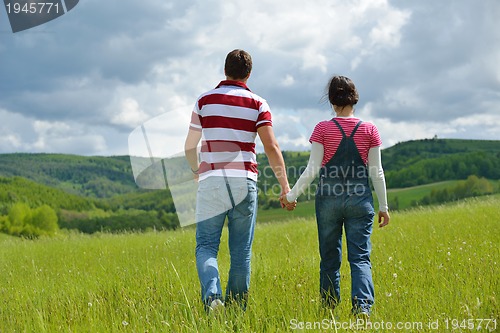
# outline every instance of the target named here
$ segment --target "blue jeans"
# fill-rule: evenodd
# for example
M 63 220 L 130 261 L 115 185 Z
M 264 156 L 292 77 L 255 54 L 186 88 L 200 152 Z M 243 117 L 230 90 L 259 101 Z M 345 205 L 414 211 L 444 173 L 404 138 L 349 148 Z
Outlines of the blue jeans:
M 244 308 L 246 304 L 250 281 L 250 269 L 251 251 L 256 220 L 257 206 L 257 187 L 255 181 L 244 178 L 227 178 L 230 183 L 226 184 L 224 177 L 209 177 L 199 183 L 197 202 L 197 217 L 198 221 L 196 229 L 196 264 L 201 287 L 201 298 L 205 305 L 209 305 L 214 299 L 222 299 L 222 292 L 217 260 L 221 234 L 227 216 L 228 221 L 228 239 L 230 255 L 230 267 L 225 296 L 225 301 L 237 301 Z M 232 190 L 227 189 L 228 184 Z
M 374 301 L 374 288 L 372 279 L 370 258 L 371 246 L 370 238 L 372 230 L 374 216 L 373 199 L 369 188 L 359 194 L 352 191 L 343 191 L 339 193 L 323 195 L 317 195 L 315 201 L 319 243 L 321 261 L 320 266 L 320 291 L 322 298 L 326 305 L 334 307 L 340 300 L 340 271 L 342 256 L 342 228 L 344 227 L 346 236 L 347 250 L 351 271 L 351 292 L 353 313 L 366 312 L 370 313 L 370 309 Z

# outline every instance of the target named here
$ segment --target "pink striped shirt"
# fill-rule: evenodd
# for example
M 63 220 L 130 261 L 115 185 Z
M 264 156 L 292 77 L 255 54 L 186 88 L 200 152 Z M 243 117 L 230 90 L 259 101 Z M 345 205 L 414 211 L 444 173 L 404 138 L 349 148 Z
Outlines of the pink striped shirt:
M 324 156 L 322 162 L 323 167 L 334 155 L 342 139 L 342 134 L 335 123 L 330 120 L 327 121 L 322 121 L 316 125 L 310 138 L 310 142 L 316 142 L 322 144 L 324 147 Z M 357 147 L 361 157 L 365 164 L 367 164 L 369 148 L 380 146 L 382 143 L 377 127 L 372 123 L 363 121 L 354 135 L 354 141 Z M 351 117 L 335 117 L 334 119 L 338 122 L 345 132 L 346 136 L 350 136 L 355 126 L 360 120 L 359 118 Z
M 202 144 L 200 156 L 200 180 L 210 176 L 219 176 L 226 175 L 230 177 L 245 177 L 257 180 L 257 165 L 255 147 L 255 140 L 258 128 L 262 126 L 272 126 L 272 119 L 270 109 L 265 99 L 253 93 L 243 82 L 226 80 L 221 82 L 216 88 L 201 95 L 196 103 L 192 114 L 190 128 L 194 130 L 202 131 Z

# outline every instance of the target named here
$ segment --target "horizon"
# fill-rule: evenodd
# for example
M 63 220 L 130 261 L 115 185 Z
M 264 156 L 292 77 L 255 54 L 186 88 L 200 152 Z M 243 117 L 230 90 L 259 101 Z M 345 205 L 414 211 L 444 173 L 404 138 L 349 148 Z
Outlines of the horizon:
M 224 80 L 223 63 L 228 52 L 236 48 L 248 50 L 253 60 L 253 70 L 247 86 L 269 102 L 278 143 L 284 151 L 305 151 L 310 145 L 308 139 L 316 123 L 330 117 L 331 109 L 325 99 L 325 88 L 332 75 L 346 75 L 354 81 L 360 96 L 356 109 L 356 116 L 377 126 L 385 149 L 399 142 L 433 137 L 487 139 L 500 139 L 500 31 L 496 20 L 500 15 L 500 2 L 493 0 L 480 1 L 458 0 L 452 4 L 428 0 L 408 2 L 398 0 L 312 1 L 305 8 L 301 2 L 238 2 L 229 4 L 220 0 L 209 2 L 191 1 L 166 3 L 160 0 L 146 0 L 141 2 L 64 0 L 68 11 L 56 19 L 41 18 L 40 25 L 14 33 L 10 33 L 8 7 L 0 8 L 0 54 L 2 61 L 0 68 L 0 152 L 43 152 L 66 153 L 87 156 L 117 156 L 129 154 L 128 137 L 134 129 L 146 126 L 157 132 L 160 142 L 167 142 L 161 155 L 170 156 L 182 151 L 193 106 L 198 96 Z M 22 22 L 23 29 L 30 22 Z
M 123 157 L 130 158 L 130 157 L 151 159 L 151 156 L 127 155 L 128 154 L 120 155 L 89 155 L 69 153 L 51 152 L 0 152 L 0 155 L 62 155 L 66 156 L 89 157 L 105 157 L 103 158 Z M 430 138 L 416 139 L 398 142 L 389 147 L 383 148 L 382 147 L 382 151 L 387 150 L 401 144 L 413 142 L 426 141 L 438 140 L 457 141 L 474 141 L 495 142 L 499 142 L 500 145 L 500 139 L 477 139 L 455 138 L 444 138 L 434 137 Z M 281 152 L 304 153 L 308 153 L 310 150 L 283 150 L 282 148 Z M 256 154 L 261 155 L 266 154 L 262 151 L 257 151 Z M 161 158 L 163 157 L 157 156 L 152 156 L 152 158 Z M 176 157 L 183 157 L 183 155 L 175 156 Z

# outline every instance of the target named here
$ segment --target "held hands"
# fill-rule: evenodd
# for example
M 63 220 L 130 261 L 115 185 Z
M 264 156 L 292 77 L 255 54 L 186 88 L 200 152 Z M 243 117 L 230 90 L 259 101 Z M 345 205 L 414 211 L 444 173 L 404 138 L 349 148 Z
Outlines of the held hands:
M 280 197 L 280 201 L 282 208 L 286 208 L 289 211 L 291 211 L 295 209 L 297 204 L 297 201 L 289 202 L 286 197 L 286 193 L 282 193 Z

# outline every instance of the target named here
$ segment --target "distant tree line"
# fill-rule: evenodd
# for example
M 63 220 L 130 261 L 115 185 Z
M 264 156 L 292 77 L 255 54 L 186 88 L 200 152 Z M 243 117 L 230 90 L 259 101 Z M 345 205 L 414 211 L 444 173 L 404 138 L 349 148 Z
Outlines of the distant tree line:
M 459 181 L 455 185 L 437 189 L 434 189 L 427 195 L 418 199 L 415 199 L 410 202 L 410 207 L 414 207 L 439 204 L 455 201 L 467 198 L 493 194 L 500 192 L 500 183 L 491 181 L 483 177 L 479 177 L 472 175 L 465 180 Z M 389 201 L 389 208 L 392 210 L 400 210 L 400 205 L 398 196 L 396 196 Z
M 70 230 L 75 229 L 81 232 L 91 234 L 97 232 L 116 232 L 133 231 L 162 230 L 174 230 L 179 227 L 179 222 L 176 213 L 160 211 L 158 212 L 153 210 L 147 211 L 132 211 L 128 210 L 115 214 L 107 216 L 98 216 L 94 217 L 77 214 L 77 216 L 69 217 L 72 215 L 62 212 L 63 217 L 59 223 L 60 227 Z
M 170 193 L 166 190 L 156 191 L 137 190 L 136 192 L 120 195 L 107 199 L 100 199 L 84 197 L 70 194 L 58 189 L 42 185 L 21 177 L 0 177 L 0 232 L 23 237 L 37 237 L 43 235 L 53 235 L 60 229 L 75 229 L 85 233 L 91 233 L 104 231 L 108 232 L 158 230 L 175 229 L 179 227 L 179 223 Z M 50 228 L 43 224 L 43 219 L 47 219 L 47 223 L 51 226 L 55 224 L 58 228 Z
M 465 181 L 460 181 L 455 187 L 433 190 L 432 190 L 430 194 L 425 196 L 419 200 L 412 201 L 411 206 L 418 206 L 444 203 L 472 197 L 492 194 L 496 191 L 498 191 L 491 182 L 484 178 L 480 178 L 474 175 L 470 175 Z
M 58 219 L 56 212 L 52 208 L 47 205 L 43 205 L 33 209 L 24 203 L 16 203 L 11 207 L 7 216 L 0 216 L 0 231 L 7 234 L 26 237 L 30 238 L 37 237 L 44 235 L 54 235 L 59 230 Z
M 0 231 L 24 237 L 35 237 L 45 234 L 49 235 L 57 232 L 58 228 L 73 229 L 88 233 L 103 231 L 116 232 L 123 230 L 174 229 L 180 227 L 173 201 L 169 190 L 140 190 L 134 181 L 129 157 L 91 157 L 57 154 L 0 154 Z M 447 140 L 429 139 L 401 143 L 382 151 L 382 157 L 388 188 L 404 188 L 448 180 L 469 179 L 458 187 L 435 191 L 412 204 L 419 205 L 457 200 L 469 196 L 487 194 L 490 190 L 487 179 L 500 180 L 500 141 Z M 280 190 L 265 154 L 257 154 L 257 160 L 259 164 L 258 200 L 260 209 L 280 208 L 279 198 Z M 309 152 L 295 152 L 283 151 L 289 181 L 292 186 L 304 171 L 309 159 Z M 309 192 L 299 200 L 314 199 L 314 183 Z M 390 205 L 397 208 L 397 197 Z M 44 215 L 48 222 L 45 226 L 41 221 Z M 57 228 L 49 227 L 55 219 Z
M 471 153 L 455 154 L 431 159 L 427 159 L 416 161 L 411 165 L 398 170 L 387 170 L 385 173 L 388 188 L 403 188 L 432 183 L 440 181 L 450 180 L 465 179 L 470 175 L 474 175 L 490 179 L 500 179 L 500 153 L 473 152 Z M 384 163 L 384 169 L 386 164 Z

